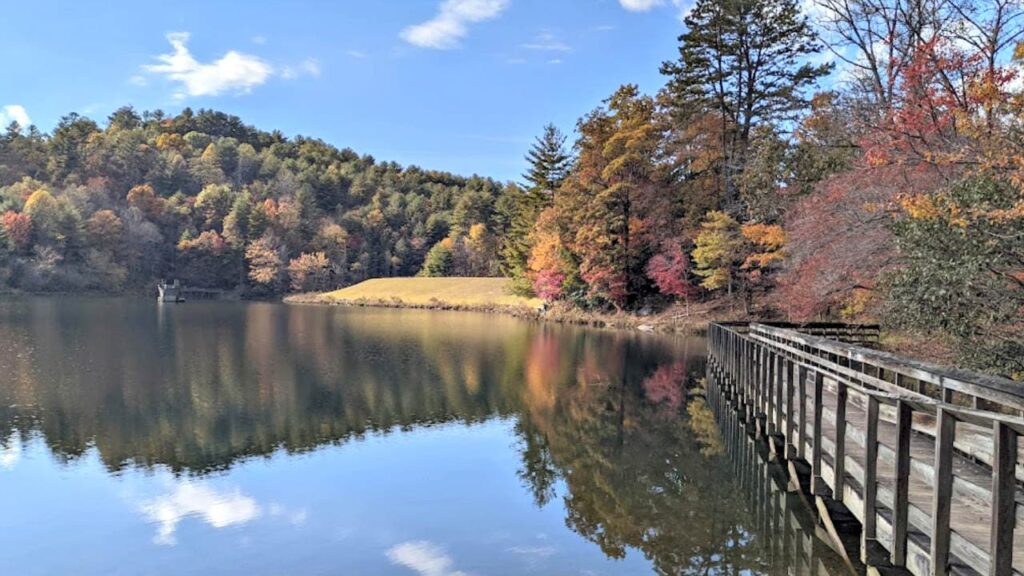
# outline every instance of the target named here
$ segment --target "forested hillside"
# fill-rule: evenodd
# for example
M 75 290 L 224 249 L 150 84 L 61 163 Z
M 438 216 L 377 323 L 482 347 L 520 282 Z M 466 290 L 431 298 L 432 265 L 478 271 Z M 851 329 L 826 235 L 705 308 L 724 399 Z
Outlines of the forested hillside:
M 496 274 L 494 239 L 507 225 L 500 209 L 506 192 L 502 185 L 487 178 L 471 178 L 385 163 L 308 138 L 289 139 L 245 125 L 239 118 L 212 111 L 185 111 L 172 117 L 125 107 L 112 113 L 103 126 L 73 113 L 63 118 L 51 135 L 12 124 L 0 138 L 0 285 L 32 291 L 96 290 L 109 292 L 151 289 L 157 279 L 176 277 L 193 286 L 241 290 L 251 294 L 271 294 L 287 290 L 327 289 L 373 277 L 417 274 L 429 247 L 446 238 L 460 249 L 458 262 L 452 262 L 451 272 L 482 275 Z
M 882 319 L 890 326 L 930 337 L 957 352 L 963 364 L 1024 377 L 1024 43 L 1024 11 L 1012 0 L 814 0 L 698 0 L 687 16 L 676 59 L 662 63 L 665 87 L 651 96 L 627 83 L 578 121 L 572 144 L 555 126 L 547 126 L 527 156 L 530 167 L 519 185 L 383 164 L 315 140 L 259 131 L 219 112 L 186 110 L 174 117 L 120 108 L 103 125 L 70 114 L 48 135 L 12 124 L 0 141 L 0 285 L 31 291 L 85 289 L 112 291 L 150 287 L 158 277 L 178 277 L 193 285 L 238 289 L 250 295 L 331 288 L 381 276 L 510 276 L 517 291 L 576 307 L 614 311 L 719 299 L 739 314 L 790 319 Z

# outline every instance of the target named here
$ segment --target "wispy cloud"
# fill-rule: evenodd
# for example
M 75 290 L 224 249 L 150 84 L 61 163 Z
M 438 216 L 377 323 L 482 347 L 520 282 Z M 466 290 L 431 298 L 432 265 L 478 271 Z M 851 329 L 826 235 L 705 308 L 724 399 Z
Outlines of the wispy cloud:
M 351 49 L 346 51 L 347 55 L 353 58 L 360 59 L 366 59 L 369 55 L 365 52 L 359 50 Z
M 464 572 L 453 569 L 454 562 L 444 549 L 428 541 L 409 541 L 397 545 L 387 550 L 386 555 L 393 564 L 404 566 L 423 576 L 469 576 Z
M 172 53 L 156 56 L 160 63 L 142 67 L 148 72 L 161 75 L 181 85 L 181 90 L 175 95 L 180 98 L 187 96 L 211 96 L 228 92 L 247 93 L 257 86 L 264 84 L 272 75 L 274 71 L 272 66 L 258 57 L 231 50 L 219 59 L 209 63 L 201 63 L 193 57 L 187 46 L 190 35 L 186 32 L 167 33 L 167 38 L 173 49 Z
M 315 59 L 310 58 L 305 60 L 297 66 L 292 66 L 288 65 L 281 67 L 280 72 L 281 79 L 292 79 L 304 76 L 319 77 L 321 73 L 319 61 Z
M 627 10 L 637 12 L 645 12 L 663 4 L 664 0 L 619 0 L 620 5 Z
M 0 129 L 4 129 L 12 122 L 16 122 L 22 127 L 26 127 L 30 126 L 32 122 L 26 110 L 22 105 L 16 104 L 9 104 L 0 108 Z
M 658 7 L 664 6 L 670 4 L 678 9 L 680 18 L 684 17 L 690 10 L 693 6 L 695 0 L 619 0 L 619 4 L 626 10 L 634 12 L 646 12 Z
M 508 0 L 444 0 L 441 4 L 437 15 L 428 21 L 405 28 L 399 36 L 410 44 L 426 48 L 439 49 L 451 49 L 459 47 L 461 41 L 468 33 L 469 25 L 493 19 L 499 16 L 508 5 Z
M 258 45 L 264 45 L 267 41 L 266 37 L 261 35 L 258 35 L 251 38 L 251 42 Z
M 521 45 L 522 48 L 541 51 L 569 52 L 572 51 L 572 47 L 561 41 L 553 32 L 542 32 L 536 36 L 534 40 L 530 42 Z

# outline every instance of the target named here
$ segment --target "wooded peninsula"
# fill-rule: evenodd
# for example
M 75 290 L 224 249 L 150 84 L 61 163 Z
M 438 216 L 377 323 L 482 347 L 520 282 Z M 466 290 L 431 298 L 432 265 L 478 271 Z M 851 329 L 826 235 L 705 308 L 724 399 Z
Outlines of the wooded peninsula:
M 817 1 L 815 14 L 804 14 L 797 0 L 698 1 L 687 16 L 677 59 L 662 64 L 666 85 L 654 95 L 626 83 L 578 120 L 573 141 L 549 124 L 526 153 L 530 168 L 519 183 L 387 163 L 317 139 L 258 129 L 227 113 L 186 108 L 176 115 L 121 107 L 100 123 L 72 112 L 49 133 L 13 122 L 0 137 L 0 289 L 24 292 L 143 292 L 165 278 L 253 297 L 335 289 L 373 278 L 404 276 L 506 276 L 516 295 L 536 296 L 556 306 L 619 312 L 724 302 L 740 315 L 762 318 L 872 320 L 940 342 L 963 365 L 1017 378 L 1024 376 L 1024 100 L 1022 5 L 1008 0 L 916 2 L 913 10 L 894 10 L 887 0 Z

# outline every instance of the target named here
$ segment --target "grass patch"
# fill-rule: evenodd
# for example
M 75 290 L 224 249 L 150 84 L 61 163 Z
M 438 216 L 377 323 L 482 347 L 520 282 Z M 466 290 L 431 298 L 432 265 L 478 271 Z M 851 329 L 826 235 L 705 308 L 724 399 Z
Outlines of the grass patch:
M 387 278 L 371 279 L 349 287 L 319 295 L 317 299 L 327 303 L 356 303 L 387 302 L 397 306 L 401 304 L 418 307 L 458 307 L 463 308 L 519 307 L 538 308 L 543 304 L 540 299 L 517 296 L 509 293 L 509 280 L 505 278 L 416 278 Z

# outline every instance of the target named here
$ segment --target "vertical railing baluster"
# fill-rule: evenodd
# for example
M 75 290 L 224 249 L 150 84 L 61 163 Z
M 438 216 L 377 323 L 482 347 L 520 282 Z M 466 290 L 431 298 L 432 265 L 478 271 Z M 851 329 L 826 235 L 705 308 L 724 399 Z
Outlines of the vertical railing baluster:
M 948 572 L 950 543 L 950 520 L 953 477 L 952 468 L 956 423 L 955 416 L 944 407 L 938 406 L 936 417 L 935 480 L 932 508 L 932 532 L 930 556 L 932 576 L 946 576 Z
M 797 453 L 800 459 L 806 459 L 807 418 L 807 397 L 806 376 L 804 367 L 798 364 L 795 369 L 795 376 L 797 384 L 800 407 L 799 441 Z
M 909 501 L 909 488 L 911 461 L 910 449 L 912 426 L 912 407 L 907 403 L 899 399 L 896 404 L 897 410 L 897 444 L 896 449 L 895 490 L 893 512 L 893 538 L 891 550 L 892 561 L 895 566 L 905 566 L 906 560 L 908 529 Z
M 793 459 L 796 455 L 796 427 L 794 399 L 794 368 L 797 362 L 788 362 L 785 373 L 786 415 L 785 449 L 784 456 L 787 460 Z
M 877 537 L 877 467 L 879 404 L 878 399 L 872 395 L 867 395 L 865 426 L 865 452 L 863 498 L 861 561 L 867 564 L 876 560 L 870 555 L 873 551 Z
M 813 397 L 814 407 L 812 436 L 813 440 L 812 469 L 811 489 L 813 494 L 818 495 L 824 494 L 825 486 L 822 477 L 822 428 L 823 394 L 824 375 L 820 372 L 814 370 L 814 390 Z
M 833 498 L 842 503 L 845 487 L 845 451 L 846 429 L 846 414 L 848 394 L 846 382 L 838 381 L 837 386 L 835 423 L 836 430 L 834 463 L 834 488 Z
M 1001 576 L 1010 574 L 1012 569 L 1013 543 L 1013 532 L 1016 514 L 1015 493 L 1016 484 L 1015 477 L 1015 470 L 1017 462 L 1017 433 L 1010 425 L 996 420 L 993 426 L 994 446 L 993 458 L 991 527 L 990 546 L 991 565 L 989 573 L 992 576 Z

